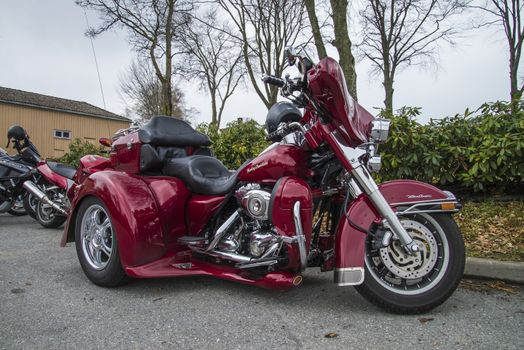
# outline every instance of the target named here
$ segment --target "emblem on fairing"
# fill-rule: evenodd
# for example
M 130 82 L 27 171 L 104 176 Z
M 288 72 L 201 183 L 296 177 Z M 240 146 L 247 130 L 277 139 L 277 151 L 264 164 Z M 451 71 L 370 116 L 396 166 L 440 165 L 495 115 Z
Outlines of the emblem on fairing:
M 249 173 L 258 169 L 267 165 L 268 165 L 268 161 L 263 161 L 265 162 L 260 162 L 262 163 L 252 165 L 247 171 Z
M 427 195 L 421 194 L 415 195 L 411 194 L 413 195 L 406 195 L 407 198 L 412 199 L 428 198 L 432 198 L 432 195 Z

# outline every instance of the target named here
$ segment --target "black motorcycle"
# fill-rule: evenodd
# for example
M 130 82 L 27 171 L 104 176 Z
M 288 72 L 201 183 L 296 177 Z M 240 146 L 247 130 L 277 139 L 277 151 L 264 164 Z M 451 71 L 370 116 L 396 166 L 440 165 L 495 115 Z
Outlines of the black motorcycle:
M 36 219 L 36 202 L 31 194 L 27 193 L 23 187 L 23 184 L 27 179 L 39 184 L 41 176 L 35 169 L 36 165 L 40 162 L 41 157 L 37 149 L 31 142 L 25 130 L 17 125 L 9 127 L 7 136 L 8 138 L 7 148 L 12 143 L 13 148 L 17 151 L 17 155 L 10 155 L 5 151 L 0 149 L 0 213 L 7 213 L 17 216 L 28 214 L 32 217 Z

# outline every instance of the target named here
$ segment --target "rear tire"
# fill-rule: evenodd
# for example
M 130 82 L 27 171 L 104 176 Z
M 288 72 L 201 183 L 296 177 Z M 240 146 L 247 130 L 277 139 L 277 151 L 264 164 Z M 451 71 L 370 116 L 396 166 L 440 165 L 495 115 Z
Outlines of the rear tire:
M 89 197 L 82 201 L 78 209 L 75 224 L 75 240 L 77 255 L 81 266 L 84 272 L 91 282 L 102 287 L 114 287 L 122 285 L 130 281 L 121 265 L 117 240 L 117 234 L 114 228 L 109 212 L 103 202 L 95 197 Z
M 402 314 L 415 314 L 427 312 L 440 305 L 450 297 L 457 287 L 462 277 L 465 263 L 465 251 L 463 239 L 459 229 L 451 215 L 442 213 L 428 214 L 423 213 L 401 218 L 401 222 L 422 249 L 417 255 L 411 256 L 405 255 L 398 241 L 393 241 L 387 248 L 373 249 L 370 235 L 367 240 L 366 245 L 365 281 L 360 285 L 355 287 L 362 296 L 374 304 L 390 312 Z
M 36 214 L 36 219 L 43 227 L 48 228 L 58 228 L 68 219 L 65 216 L 57 214 L 56 211 L 49 207 L 45 204 L 40 201 L 37 203 Z

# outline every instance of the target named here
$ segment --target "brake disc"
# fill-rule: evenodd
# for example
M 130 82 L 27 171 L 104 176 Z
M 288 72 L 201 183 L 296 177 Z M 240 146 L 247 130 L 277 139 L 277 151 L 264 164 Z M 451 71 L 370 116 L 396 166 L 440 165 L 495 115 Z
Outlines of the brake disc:
M 429 273 L 434 267 L 437 262 L 438 256 L 438 247 L 436 239 L 430 230 L 425 226 L 417 221 L 409 220 L 402 220 L 402 225 L 412 237 L 419 247 L 419 252 L 410 255 L 406 253 L 399 240 L 393 240 L 389 246 L 380 249 L 380 257 L 383 263 L 390 272 L 396 276 L 405 279 L 418 279 L 423 277 Z

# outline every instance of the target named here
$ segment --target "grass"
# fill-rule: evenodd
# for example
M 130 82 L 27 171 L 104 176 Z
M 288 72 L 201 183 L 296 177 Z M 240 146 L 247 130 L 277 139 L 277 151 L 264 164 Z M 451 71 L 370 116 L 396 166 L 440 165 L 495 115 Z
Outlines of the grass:
M 455 219 L 461 229 L 465 242 L 468 256 L 480 257 L 514 261 L 524 261 L 524 201 L 502 202 L 488 201 L 486 202 L 465 202 L 462 211 L 455 215 Z

